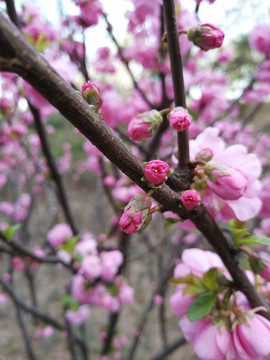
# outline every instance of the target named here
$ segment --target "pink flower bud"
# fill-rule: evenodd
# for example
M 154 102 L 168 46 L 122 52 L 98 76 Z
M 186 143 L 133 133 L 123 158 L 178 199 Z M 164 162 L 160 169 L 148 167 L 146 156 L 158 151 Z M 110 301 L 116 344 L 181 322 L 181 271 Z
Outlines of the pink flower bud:
M 264 270 L 260 271 L 260 273 L 259 273 L 261 277 L 263 277 L 266 281 L 270 282 L 270 261 L 268 261 L 265 265 Z
M 251 48 L 266 56 L 270 56 L 270 40 L 269 36 L 270 28 L 270 24 L 266 23 L 260 23 L 262 24 L 257 24 L 252 31 L 249 38 L 249 41 Z
M 219 29 L 215 26 L 211 24 L 202 24 L 195 27 L 190 28 L 188 31 L 188 39 L 203 50 L 206 51 L 213 49 L 220 48 L 222 45 L 224 38 L 224 33 Z
M 150 211 L 152 203 L 150 198 L 143 194 L 139 194 L 134 198 L 132 199 L 126 208 L 120 219 L 119 224 L 122 231 L 128 234 L 139 231 L 143 225 L 148 223 L 150 221 L 151 217 Z
M 180 198 L 181 202 L 184 207 L 189 210 L 191 210 L 197 207 L 201 200 L 200 197 L 199 193 L 196 191 L 191 189 L 186 191 L 180 196 Z
M 213 156 L 213 152 L 212 149 L 208 148 L 205 148 L 203 149 L 197 153 L 196 158 L 194 158 L 198 161 L 199 160 L 207 161 L 206 162 L 211 160 Z
M 148 182 L 152 185 L 159 185 L 163 183 L 167 178 L 167 177 L 169 170 L 169 166 L 164 162 L 160 160 L 154 160 L 147 163 L 144 169 L 144 176 L 147 182 Z
M 93 82 L 89 81 L 82 85 L 82 95 L 83 97 L 86 101 L 93 109 L 93 110 L 97 112 L 101 107 L 103 102 L 100 90 Z
M 150 138 L 157 127 L 161 122 L 162 121 L 162 117 L 158 111 L 156 110 L 151 110 L 153 111 L 143 113 L 132 119 L 128 126 L 127 134 L 135 141 L 141 141 L 145 139 Z
M 248 182 L 247 176 L 239 170 L 231 168 L 226 168 L 220 169 L 214 168 L 209 175 L 210 181 L 208 178 L 207 183 L 208 187 L 217 195 L 221 197 L 222 199 L 227 200 L 236 200 L 243 196 L 247 188 Z
M 180 132 L 185 131 L 183 130 L 188 129 L 191 124 L 191 117 L 189 113 L 185 108 L 181 107 L 176 107 L 170 112 L 169 117 L 169 121 L 171 126 L 176 130 Z
M 260 315 L 255 313 L 248 321 L 238 324 L 233 331 L 233 340 L 237 354 L 237 358 L 242 359 L 262 359 L 267 356 L 270 352 L 270 321 Z

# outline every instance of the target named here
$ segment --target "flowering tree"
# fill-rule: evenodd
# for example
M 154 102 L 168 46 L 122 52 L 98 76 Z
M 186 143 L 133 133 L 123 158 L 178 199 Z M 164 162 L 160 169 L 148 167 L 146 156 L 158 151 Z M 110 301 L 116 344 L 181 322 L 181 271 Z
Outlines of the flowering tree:
M 187 341 L 193 344 L 194 351 L 200 359 L 265 359 L 270 353 L 269 269 L 270 259 L 267 249 L 270 245 L 269 232 L 269 136 L 249 124 L 258 111 L 258 106 L 270 94 L 269 79 L 269 24 L 257 25 L 249 38 L 251 48 L 261 55 L 260 61 L 250 82 L 238 97 L 230 101 L 226 95 L 226 87 L 230 80 L 225 68 L 233 58 L 232 50 L 218 50 L 214 63 L 205 65 L 209 50 L 221 48 L 225 34 L 211 23 L 201 24 L 199 18 L 200 1 L 196 1 L 195 13 L 190 13 L 176 1 L 131 1 L 134 10 L 127 12 L 129 41 L 124 48 L 119 43 L 100 0 L 76 0 L 78 14 L 63 19 L 61 28 L 55 28 L 43 20 L 38 9 L 32 5 L 25 6 L 17 14 L 13 0 L 5 0 L 2 7 L 7 14 L 0 12 L 1 128 L 0 188 L 5 198 L 0 203 L 1 219 L 1 302 L 5 303 L 8 296 L 13 302 L 29 359 L 38 359 L 24 312 L 31 314 L 35 320 L 33 324 L 35 337 L 50 337 L 55 330 L 60 330 L 66 342 L 58 356 L 64 358 L 68 351 L 72 359 L 88 359 L 96 355 L 103 359 L 135 359 L 153 308 L 158 306 L 161 346 L 149 349 L 147 358 L 163 359 Z M 101 181 L 107 201 L 112 210 L 102 231 L 82 227 L 81 218 L 89 204 L 82 204 L 75 218 L 63 178 L 71 166 L 75 166 L 73 181 L 78 182 L 84 172 L 93 172 Z M 136 313 L 136 325 L 121 326 L 120 315 L 123 307 L 131 308 L 139 300 L 138 273 L 131 277 L 132 234 L 139 231 L 141 236 L 134 237 L 141 247 L 146 243 L 150 261 L 149 283 L 143 288 L 149 301 L 141 314 Z M 71 164 L 72 150 L 69 142 L 64 142 L 61 156 L 55 159 L 49 140 L 50 134 L 57 131 L 49 122 L 57 111 L 74 126 L 76 139 L 80 139 L 87 159 Z M 38 300 L 38 269 L 51 265 L 55 271 L 65 273 L 65 285 L 55 307 L 59 310 L 57 315 L 45 310 Z M 92 62 L 87 61 L 85 31 L 102 20 L 106 23 L 108 33 L 116 49 L 115 54 L 107 47 L 99 47 Z M 106 76 L 115 72 L 120 63 L 125 69 L 134 84 L 127 94 L 118 90 L 117 85 L 106 81 Z M 37 231 L 33 219 L 37 211 L 36 202 L 53 188 L 55 196 L 42 220 L 44 226 Z M 179 319 L 183 336 L 171 341 L 165 314 L 168 290 L 174 293 L 169 298 L 172 315 Z M 55 199 L 59 202 L 64 217 L 58 220 Z M 76 79 L 79 73 L 84 79 L 81 90 Z M 104 309 L 110 315 L 107 324 L 102 320 Z M 245 105 L 249 112 L 244 116 L 240 108 Z M 27 284 L 28 291 L 22 290 L 19 283 Z M 155 260 L 158 264 L 156 274 L 152 268 Z M 133 64 L 140 75 L 135 78 Z M 157 243 L 161 232 L 163 242 Z M 176 324 L 174 333 L 181 331 Z M 142 352 L 136 358 L 145 358 Z M 98 334 L 100 346 L 96 347 Z

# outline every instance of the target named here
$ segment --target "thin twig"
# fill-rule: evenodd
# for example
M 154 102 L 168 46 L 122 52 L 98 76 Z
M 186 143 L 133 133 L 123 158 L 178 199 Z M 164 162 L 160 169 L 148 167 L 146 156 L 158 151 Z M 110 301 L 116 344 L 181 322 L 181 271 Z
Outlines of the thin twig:
M 173 342 L 173 343 L 168 345 L 166 349 L 162 349 L 162 350 L 151 357 L 150 360 L 164 360 L 169 355 L 179 348 L 180 347 L 186 344 L 186 340 L 182 337 Z
M 18 304 L 14 301 L 15 308 L 16 310 L 17 320 L 23 337 L 26 350 L 28 357 L 31 360 L 36 360 L 36 359 L 31 342 L 30 338 L 28 334 L 20 308 Z
M 42 149 L 52 176 L 57 188 L 57 192 L 61 206 L 62 206 L 66 219 L 70 226 L 74 235 L 78 234 L 78 230 L 75 224 L 75 221 L 72 215 L 65 189 L 63 183 L 52 154 L 50 148 L 45 130 L 41 120 L 39 111 L 28 101 L 29 108 L 33 115 L 34 119 L 34 123 L 41 142 Z
M 5 0 L 6 5 L 7 9 L 7 12 L 10 18 L 15 25 L 19 28 L 20 28 L 19 20 L 17 14 L 14 2 L 14 0 Z
M 167 33 L 168 47 L 171 66 L 172 75 L 174 90 L 174 98 L 175 106 L 180 106 L 186 108 L 186 103 L 184 82 L 182 66 L 182 62 L 180 50 L 178 30 L 177 20 L 174 0 L 163 0 L 163 4 L 165 19 Z M 189 143 L 188 128 L 182 132 L 178 132 L 178 167 L 180 171 L 188 168 L 189 162 Z
M 34 261 L 35 261 L 39 263 L 56 264 L 60 263 L 64 266 L 70 269 L 72 269 L 71 265 L 66 263 L 58 257 L 56 256 L 46 256 L 42 257 L 37 255 L 28 248 L 20 243 L 13 240 L 8 240 L 2 232 L 0 230 L 0 238 L 9 246 L 16 252 L 21 255 L 29 257 Z
M 118 51 L 118 53 L 130 76 L 132 80 L 134 86 L 144 100 L 150 108 L 151 109 L 155 108 L 155 107 L 149 100 L 144 93 L 140 88 L 130 68 L 129 62 L 125 56 L 124 55 L 122 47 L 119 44 L 112 31 L 112 26 L 108 20 L 107 16 L 108 15 L 104 14 L 104 18 L 107 25 L 107 30 L 112 39 L 116 46 Z

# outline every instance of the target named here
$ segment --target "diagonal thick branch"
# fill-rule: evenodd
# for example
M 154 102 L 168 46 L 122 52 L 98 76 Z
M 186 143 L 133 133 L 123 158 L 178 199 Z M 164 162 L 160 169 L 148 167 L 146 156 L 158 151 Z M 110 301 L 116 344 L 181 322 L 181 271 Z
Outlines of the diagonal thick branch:
M 4 14 L 0 12 L 0 70 L 14 72 L 21 76 L 27 81 L 54 106 L 58 109 L 61 114 L 85 135 L 109 160 L 146 192 L 148 188 L 140 181 L 143 174 L 143 166 L 138 160 L 102 119 L 94 113 L 80 95 L 79 95 L 56 73 L 47 62 L 31 45 L 15 26 L 8 20 Z M 246 295 L 252 307 L 264 306 L 268 310 L 265 302 L 249 281 L 242 267 L 234 256 L 222 232 L 205 208 L 201 206 L 195 211 L 187 211 L 179 206 L 179 195 L 165 184 L 151 196 L 162 205 L 165 211 L 171 210 L 184 219 L 190 218 L 214 248 L 221 258 L 228 269 L 238 289 Z M 264 316 L 270 319 L 270 311 L 261 312 Z

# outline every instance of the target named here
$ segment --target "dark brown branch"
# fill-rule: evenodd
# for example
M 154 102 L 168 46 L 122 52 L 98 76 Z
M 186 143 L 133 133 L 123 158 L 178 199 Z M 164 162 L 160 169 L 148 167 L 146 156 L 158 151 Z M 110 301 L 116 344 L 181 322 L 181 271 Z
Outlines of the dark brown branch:
M 13 300 L 17 304 L 24 310 L 27 312 L 31 313 L 33 316 L 38 318 L 51 325 L 55 328 L 61 331 L 67 330 L 66 329 L 66 327 L 57 321 L 55 319 L 44 313 L 37 308 L 28 304 L 14 291 L 13 287 L 6 282 L 0 278 L 0 284 L 3 288 L 5 292 L 9 294 L 9 295 Z
M 105 122 L 94 113 L 83 99 L 69 86 L 65 82 L 37 52 L 26 39 L 4 15 L 0 12 L 0 70 L 10 71 L 18 73 L 38 91 L 54 106 L 98 148 L 106 157 L 139 186 L 144 190 L 149 191 L 145 184 L 140 181 L 143 174 L 143 169 L 142 165 L 110 128 L 105 123 Z M 252 307 L 265 306 L 265 303 L 248 280 L 243 269 L 239 265 L 232 255 L 226 239 L 208 212 L 202 206 L 197 210 L 191 212 L 179 207 L 179 194 L 176 193 L 165 184 L 151 196 L 164 207 L 164 211 L 169 210 L 174 212 L 183 218 L 190 218 L 197 227 L 214 247 L 219 255 L 223 260 L 238 287 L 247 297 Z M 270 319 L 269 309 L 264 315 Z
M 24 342 L 27 355 L 28 353 L 28 358 L 31 360 L 36 360 L 36 359 L 32 346 L 29 335 L 26 328 L 21 310 L 17 303 L 14 300 L 14 303 L 16 311 L 16 318 L 19 326 L 21 330 L 22 335 Z
M 163 349 L 158 353 L 154 355 L 149 359 L 151 360 L 161 360 L 165 359 L 169 355 L 179 348 L 185 344 L 186 344 L 186 340 L 182 337 L 173 342 L 172 344 L 168 345 L 166 349 Z
M 167 40 L 171 67 L 174 90 L 174 98 L 175 106 L 180 106 L 186 108 L 185 89 L 184 84 L 181 55 L 180 51 L 178 29 L 175 6 L 175 0 L 163 0 L 163 6 L 164 10 L 165 20 L 167 35 Z M 189 143 L 188 128 L 182 132 L 178 132 L 178 168 L 180 172 L 182 171 L 189 170 Z
M 7 239 L 1 231 L 0 232 L 0 238 L 17 253 L 21 255 L 29 257 L 34 261 L 39 262 L 37 263 L 57 264 L 61 263 L 64 267 L 70 268 L 72 267 L 68 264 L 64 262 L 59 258 L 56 256 L 46 256 L 42 257 L 38 256 L 25 246 L 20 243 L 13 240 L 7 240 Z
M 54 180 L 57 189 L 57 193 L 59 198 L 60 203 L 63 209 L 65 217 L 72 230 L 73 234 L 74 235 L 78 234 L 78 230 L 75 224 L 74 218 L 73 218 L 67 197 L 67 196 L 62 180 L 61 175 L 60 175 L 49 145 L 46 132 L 42 123 L 38 109 L 36 109 L 28 100 L 28 104 L 34 118 L 34 123 L 41 142 L 42 150 L 47 162 L 47 164 L 50 170 L 52 179 Z
M 15 7 L 14 0 L 5 0 L 6 5 L 7 9 L 7 14 L 8 12 L 9 17 L 14 24 L 19 28 L 20 28 L 19 20 L 17 14 Z

